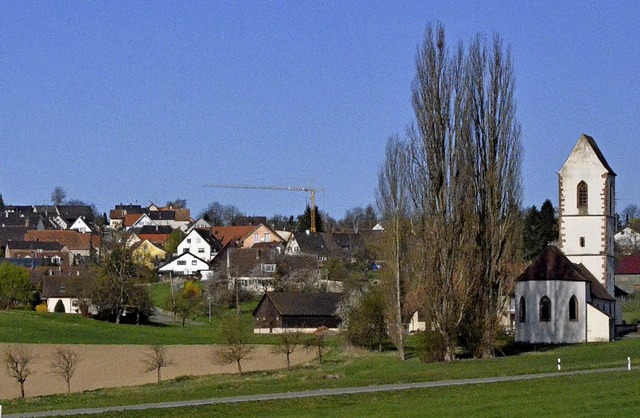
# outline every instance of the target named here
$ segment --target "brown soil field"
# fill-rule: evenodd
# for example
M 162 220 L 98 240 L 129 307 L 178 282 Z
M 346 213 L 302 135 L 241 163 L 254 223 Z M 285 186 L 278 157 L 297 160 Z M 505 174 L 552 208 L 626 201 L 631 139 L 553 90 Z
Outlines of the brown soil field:
M 71 381 L 71 392 L 77 392 L 102 388 L 138 385 L 158 382 L 155 371 L 145 372 L 144 357 L 150 351 L 146 346 L 134 345 L 71 345 L 25 344 L 24 346 L 35 356 L 31 366 L 34 372 L 25 382 L 25 393 L 27 397 L 66 393 L 66 382 L 58 376 L 50 373 L 50 365 L 53 354 L 58 348 L 70 349 L 78 353 L 80 357 L 76 372 Z M 211 359 L 212 346 L 196 345 L 181 345 L 177 346 L 166 346 L 174 364 L 162 370 L 162 379 L 166 380 L 186 375 L 205 375 L 227 373 L 237 373 L 236 363 L 226 365 L 214 364 Z M 286 368 L 286 357 L 282 354 L 273 354 L 270 346 L 256 346 L 249 358 L 242 361 L 243 372 Z M 18 383 L 6 373 L 6 367 L 3 361 L 0 372 L 0 400 L 20 397 L 20 389 Z M 314 356 L 313 351 L 299 350 L 291 355 L 292 364 L 299 364 L 311 360 Z M 0 353 L 3 359 L 8 344 L 0 344 Z

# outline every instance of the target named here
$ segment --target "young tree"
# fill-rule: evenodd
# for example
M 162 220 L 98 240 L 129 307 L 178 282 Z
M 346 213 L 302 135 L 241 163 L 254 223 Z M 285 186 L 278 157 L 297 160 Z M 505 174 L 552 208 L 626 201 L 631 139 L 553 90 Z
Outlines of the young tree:
M 278 343 L 274 345 L 272 350 L 274 354 L 284 354 L 286 357 L 287 369 L 290 369 L 290 356 L 302 342 L 302 335 L 298 332 L 293 332 L 286 330 L 278 335 Z
M 389 334 L 397 350 L 398 356 L 401 360 L 405 360 L 403 308 L 408 278 L 408 249 L 407 242 L 410 231 L 409 224 L 410 201 L 407 186 L 409 182 L 408 176 L 409 172 L 408 146 L 397 137 L 391 137 L 387 142 L 385 160 L 378 174 L 377 203 L 387 228 L 383 239 L 384 243 L 383 250 L 389 263 L 389 268 L 382 270 L 383 282 L 390 292 L 385 292 L 385 315 L 388 319 L 389 327 Z
M 314 331 L 314 332 L 305 339 L 304 344 L 306 348 L 315 350 L 319 361 L 321 364 L 323 361 L 323 357 L 326 352 L 327 347 L 327 343 L 326 338 L 328 331 L 327 327 L 322 326 Z
M 59 186 L 56 186 L 53 191 L 51 197 L 51 202 L 55 205 L 61 205 L 63 204 L 65 200 L 67 195 L 66 192 L 63 187 Z
M 173 230 L 163 245 L 165 251 L 169 254 L 176 254 L 178 246 L 187 235 L 179 228 L 175 228 L 177 229 Z
M 387 327 L 385 321 L 385 303 L 382 289 L 378 286 L 373 286 L 363 292 L 352 291 L 350 299 L 345 307 L 344 319 L 342 326 L 345 330 L 346 337 L 352 344 L 370 349 L 382 350 L 382 344 L 387 334 Z
M 173 360 L 168 351 L 167 347 L 161 344 L 152 344 L 154 345 L 149 345 L 147 350 L 144 354 L 143 363 L 145 366 L 145 372 L 157 371 L 157 383 L 161 383 L 161 369 L 168 367 L 174 364 Z
M 238 315 L 233 315 L 229 314 L 222 317 L 219 327 L 219 333 L 222 340 L 222 344 L 214 349 L 212 358 L 215 363 L 226 364 L 236 362 L 239 374 L 243 373 L 241 365 L 241 361 L 249 356 L 254 349 L 250 342 L 253 331 L 253 326 L 251 321 Z
M 176 303 L 176 311 L 181 317 L 182 326 L 185 326 L 186 318 L 198 308 L 202 305 L 203 299 L 202 289 L 193 281 L 185 282 L 182 290 L 178 296 Z
M 29 303 L 31 301 L 34 289 L 29 279 L 29 271 L 25 268 L 4 262 L 0 262 L 0 306 L 9 310 L 12 306 Z
M 33 369 L 31 368 L 31 364 L 35 359 L 34 354 L 24 346 L 18 345 L 19 346 L 8 347 L 4 353 L 4 357 L 7 373 L 11 378 L 15 379 L 20 386 L 21 394 L 21 398 L 25 397 L 24 385 L 28 377 L 34 373 Z
M 167 207 L 171 207 L 175 209 L 181 209 L 186 208 L 187 204 L 187 203 L 186 199 L 178 198 L 174 199 L 176 200 L 171 201 L 167 201 L 165 206 Z
M 71 392 L 70 382 L 76 371 L 78 364 L 81 359 L 78 353 L 69 349 L 59 348 L 54 352 L 50 366 L 50 372 L 58 376 L 65 381 L 67 388 L 67 393 Z

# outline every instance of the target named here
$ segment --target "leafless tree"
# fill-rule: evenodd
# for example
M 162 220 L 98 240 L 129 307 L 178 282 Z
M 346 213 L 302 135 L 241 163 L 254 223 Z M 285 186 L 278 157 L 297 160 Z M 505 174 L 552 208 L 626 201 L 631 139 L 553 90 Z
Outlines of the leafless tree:
M 276 354 L 284 354 L 286 357 L 287 365 L 287 369 L 290 369 L 290 356 L 302 342 L 301 334 L 297 332 L 285 331 L 278 335 L 278 343 L 274 345 L 272 351 Z
M 253 333 L 252 326 L 243 317 L 236 315 L 226 315 L 221 319 L 219 332 L 223 343 L 219 346 L 214 347 L 212 355 L 212 359 L 214 363 L 224 364 L 236 362 L 239 374 L 243 373 L 241 361 L 249 356 L 249 355 L 255 348 L 249 343 Z
M 378 174 L 377 203 L 387 228 L 384 235 L 386 258 L 390 263 L 389 268 L 383 270 L 383 285 L 392 292 L 385 292 L 385 315 L 387 319 L 389 335 L 397 349 L 398 357 L 405 361 L 403 308 L 405 292 L 408 278 L 407 263 L 407 243 L 409 232 L 409 204 L 408 175 L 409 171 L 408 146 L 397 137 L 390 137 L 386 146 L 385 160 Z
M 59 348 L 54 352 L 50 366 L 50 372 L 58 376 L 65 381 L 67 388 L 67 393 L 71 392 L 70 382 L 76 371 L 80 358 L 79 354 L 69 349 Z
M 428 309 L 431 323 L 443 337 L 446 348 L 445 359 L 453 359 L 456 335 L 464 328 L 463 337 L 476 356 L 489 355 L 495 340 L 498 320 L 503 310 L 519 248 L 520 164 L 520 127 L 515 117 L 513 66 L 509 52 L 505 52 L 500 38 L 495 36 L 490 48 L 480 34 L 472 41 L 467 51 L 461 42 L 454 53 L 450 53 L 446 45 L 444 27 L 427 28 L 424 43 L 417 56 L 417 71 L 412 90 L 416 124 L 410 132 L 412 151 L 411 187 L 413 200 L 420 220 L 423 253 L 416 272 L 429 298 Z
M 24 385 L 27 379 L 34 371 L 30 366 L 35 359 L 35 355 L 30 350 L 23 346 L 19 345 L 18 346 L 8 347 L 4 353 L 4 357 L 7 373 L 8 375 L 16 380 L 20 386 L 21 394 L 21 398 L 25 397 Z
M 469 227 L 473 208 L 472 194 L 469 189 L 473 163 L 469 137 L 468 93 L 465 87 L 464 50 L 461 44 L 452 56 L 446 45 L 444 28 L 440 24 L 435 29 L 431 26 L 427 28 L 423 46 L 419 49 L 416 62 L 416 75 L 412 88 L 412 101 L 417 123 L 409 132 L 411 144 L 411 194 L 418 224 L 419 239 L 416 247 L 419 251 L 414 267 L 417 288 L 421 288 L 426 309 L 430 313 L 428 320 L 443 337 L 445 349 L 444 358 L 451 361 L 454 357 L 456 339 L 469 299 L 473 274 L 469 267 L 469 261 L 473 256 L 473 238 Z
M 319 362 L 322 363 L 323 361 L 323 357 L 325 353 L 327 348 L 327 344 L 326 337 L 328 332 L 328 328 L 324 326 L 321 326 L 305 339 L 304 344 L 306 348 L 316 350 Z
M 157 382 L 161 383 L 161 369 L 173 365 L 174 363 L 172 358 L 168 351 L 167 347 L 161 344 L 152 344 L 154 345 L 149 345 L 147 350 L 144 354 L 143 363 L 145 366 L 144 372 L 157 371 Z

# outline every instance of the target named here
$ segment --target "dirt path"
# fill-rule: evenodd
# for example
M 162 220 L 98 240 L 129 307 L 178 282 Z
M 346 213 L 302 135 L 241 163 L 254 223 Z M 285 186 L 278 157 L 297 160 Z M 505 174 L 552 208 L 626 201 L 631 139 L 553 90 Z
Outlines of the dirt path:
M 76 392 L 101 388 L 137 385 L 157 382 L 155 372 L 145 373 L 143 361 L 147 346 L 131 345 L 67 345 L 27 344 L 25 345 L 36 357 L 32 364 L 34 372 L 25 382 L 25 391 L 27 397 L 63 393 L 67 390 L 65 382 L 58 377 L 49 373 L 49 365 L 53 354 L 58 347 L 72 349 L 80 355 L 81 361 L 71 382 L 71 390 Z M 175 364 L 162 370 L 163 380 L 185 375 L 203 375 L 238 372 L 235 364 L 225 365 L 214 365 L 211 360 L 211 346 L 195 345 L 183 345 L 181 346 L 167 346 Z M 271 353 L 271 346 L 257 346 L 250 359 L 242 361 L 243 371 L 269 370 L 287 367 L 284 355 L 275 355 Z M 0 400 L 20 397 L 19 385 L 6 374 L 5 364 L 0 366 Z M 304 350 L 300 350 L 292 354 L 292 364 L 303 363 L 313 358 L 314 353 Z M 7 344 L 0 344 L 0 353 L 3 357 Z

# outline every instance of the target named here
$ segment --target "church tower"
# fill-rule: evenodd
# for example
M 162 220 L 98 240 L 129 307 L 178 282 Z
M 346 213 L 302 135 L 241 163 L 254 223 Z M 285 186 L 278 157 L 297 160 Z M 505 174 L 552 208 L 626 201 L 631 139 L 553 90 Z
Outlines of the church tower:
M 615 175 L 592 137 L 583 134 L 578 140 L 571 153 L 558 173 L 559 181 L 559 242 L 561 250 L 571 262 L 584 265 L 604 286 L 610 294 L 614 295 L 614 245 L 615 223 Z

